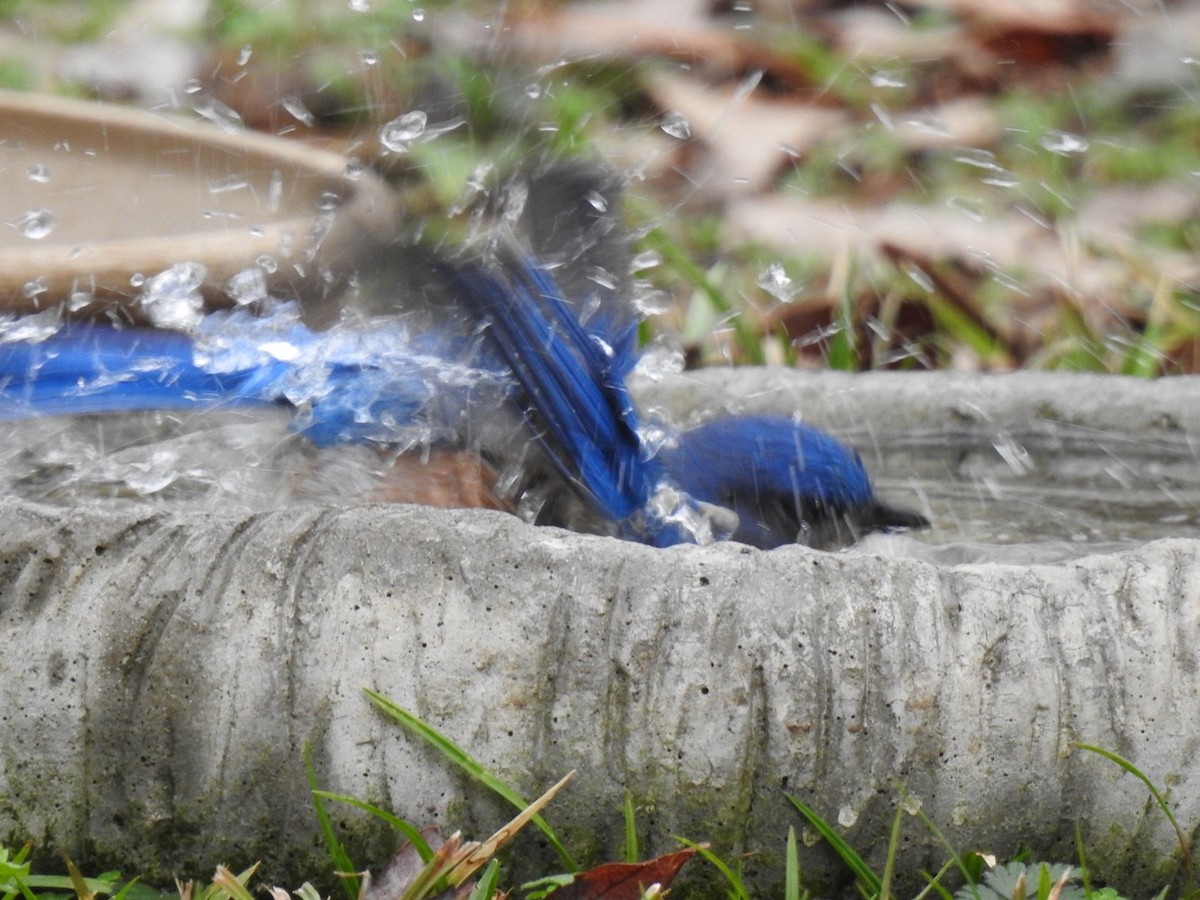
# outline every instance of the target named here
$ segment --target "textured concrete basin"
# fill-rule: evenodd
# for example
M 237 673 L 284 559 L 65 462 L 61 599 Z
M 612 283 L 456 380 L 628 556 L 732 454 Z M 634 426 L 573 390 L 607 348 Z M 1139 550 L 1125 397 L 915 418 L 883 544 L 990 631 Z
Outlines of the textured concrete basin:
M 649 850 L 669 850 L 673 834 L 712 841 L 723 854 L 750 852 L 745 868 L 763 890 L 780 882 L 787 826 L 801 824 L 785 793 L 814 805 L 879 863 L 901 785 L 957 847 L 1072 861 L 1078 819 L 1096 877 L 1111 878 L 1127 896 L 1148 895 L 1168 878 L 1175 836 L 1136 780 L 1071 742 L 1098 744 L 1129 757 L 1169 792 L 1179 821 L 1200 823 L 1200 543 L 1196 539 L 1200 380 L 1143 381 L 1081 376 L 843 375 L 750 370 L 678 376 L 641 388 L 642 402 L 692 416 L 724 408 L 799 412 L 856 443 L 889 499 L 928 509 L 936 525 L 927 535 L 879 537 L 841 554 L 792 547 L 766 553 L 732 545 L 661 550 L 530 526 L 501 513 L 317 504 L 272 508 L 160 498 L 101 500 L 44 492 L 9 478 L 0 526 L 0 833 L 162 880 L 265 859 L 267 876 L 288 884 L 313 875 L 320 863 L 301 756 L 309 743 L 322 785 L 387 807 L 417 823 L 432 821 L 479 836 L 507 816 L 499 804 L 371 707 L 360 691 L 370 686 L 424 717 L 531 796 L 574 767 L 580 773 L 547 816 L 580 854 L 613 859 L 621 839 L 620 801 L 627 787 L 641 806 Z M 356 811 L 338 809 L 361 865 L 379 865 L 392 840 Z M 901 861 L 911 876 L 944 860 L 938 841 L 910 817 Z M 805 846 L 803 868 L 835 889 L 848 877 L 825 846 Z M 550 853 L 531 837 L 515 862 L 522 875 L 554 868 Z M 1019 516 L 989 530 L 989 510 L 1030 505 L 1044 509 L 1040 531 Z M 10 472 L 20 463 L 7 423 L 0 452 Z M 1101 506 L 1072 499 L 1090 485 Z

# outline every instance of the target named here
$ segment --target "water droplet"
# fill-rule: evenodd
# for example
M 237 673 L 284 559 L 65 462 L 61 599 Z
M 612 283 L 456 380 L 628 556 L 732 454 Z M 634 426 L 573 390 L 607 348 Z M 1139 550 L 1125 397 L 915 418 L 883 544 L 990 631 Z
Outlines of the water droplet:
M 418 138 L 424 133 L 428 119 L 427 114 L 420 110 L 413 110 L 383 125 L 379 133 L 380 140 L 387 149 L 397 153 L 404 153 L 408 151 L 412 142 Z
M 349 157 L 344 168 L 344 175 L 351 180 L 356 180 L 362 177 L 368 168 L 362 159 L 355 157 Z
M 272 173 L 267 186 L 267 210 L 270 212 L 277 212 L 280 206 L 283 192 L 283 179 L 282 172 L 276 168 Z
M 875 102 L 871 102 L 870 107 L 877 120 L 889 131 L 894 131 L 894 122 L 890 113 L 882 104 Z
M 772 262 L 758 275 L 757 285 L 780 302 L 785 303 L 791 300 L 795 295 L 798 289 L 780 262 Z
M 893 71 L 877 69 L 869 75 L 869 80 L 872 86 L 879 88 L 901 88 L 906 86 L 906 82 L 900 75 Z
M 61 319 L 61 309 L 55 306 L 41 312 L 30 315 L 10 315 L 0 314 L 0 344 L 11 342 L 38 343 L 52 336 L 59 330 Z
M 267 298 L 267 285 L 263 270 L 256 266 L 238 272 L 230 278 L 225 287 L 226 294 L 239 306 L 261 301 Z
M 662 264 L 663 258 L 659 252 L 652 250 L 647 250 L 635 256 L 631 262 L 631 272 L 638 272 L 657 267 Z
M 1007 188 L 1017 186 L 1020 182 L 1018 177 L 998 163 L 993 154 L 989 151 L 977 148 L 956 148 L 954 157 L 955 161 L 978 168 L 988 173 L 985 177 L 981 178 L 981 183 L 993 186 Z
M 1081 136 L 1067 132 L 1053 130 L 1046 133 L 1040 141 L 1041 146 L 1048 151 L 1064 156 L 1086 152 L 1089 146 L 1088 141 Z
M 424 22 L 426 15 L 424 8 L 415 8 L 412 13 L 412 19 L 416 22 Z
M 664 291 L 649 288 L 642 286 L 632 298 L 632 305 L 639 314 L 644 317 L 663 314 L 674 306 L 670 296 Z
M 982 178 L 981 183 L 991 186 L 1005 188 L 1009 188 L 1014 187 L 1020 184 L 1019 178 L 1012 173 L 1002 170 L 1004 174 L 999 174 Z
M 945 205 L 949 208 L 956 210 L 975 222 L 980 223 L 984 221 L 985 217 L 982 206 L 979 202 L 973 199 L 964 197 L 950 197 L 945 201 Z
M 544 89 L 539 83 L 532 83 L 525 88 L 524 92 L 525 96 L 532 100 L 536 100 L 543 96 Z
M 49 288 L 47 280 L 45 276 L 40 276 L 32 281 L 25 283 L 22 288 L 22 295 L 27 299 L 31 300 L 42 294 L 47 292 Z
M 290 95 L 285 97 L 281 100 L 281 104 L 288 113 L 307 127 L 313 127 L 315 124 L 315 118 L 300 98 L 294 95 Z
M 184 93 L 191 95 L 198 94 L 203 90 L 203 86 L 199 79 L 193 78 L 186 81 L 183 85 L 182 89 Z
M 603 195 L 597 191 L 592 191 L 587 194 L 586 199 L 589 204 L 598 211 L 602 212 L 606 212 L 609 207 L 608 199 Z
M 56 221 L 54 216 L 48 209 L 31 209 L 22 214 L 14 224 L 20 233 L 27 238 L 34 240 L 45 239 L 52 231 Z
M 908 277 L 923 290 L 927 293 L 931 294 L 935 292 L 936 286 L 929 274 L 922 269 L 914 265 L 907 265 L 904 270 Z
M 1001 434 L 992 444 L 998 454 L 1010 467 L 1015 475 L 1021 476 L 1033 471 L 1034 465 L 1028 450 L 1009 435 Z
M 690 122 L 682 113 L 673 110 L 665 115 L 660 125 L 661 130 L 668 135 L 680 140 L 685 140 L 691 137 L 692 132 Z
M 370 11 L 371 7 L 371 0 L 347 0 L 347 4 L 349 9 L 354 12 L 365 13 Z
M 209 192 L 212 194 L 219 194 L 239 190 L 248 187 L 248 182 L 245 177 L 238 175 L 230 175 L 209 181 Z
M 359 55 L 360 62 L 365 66 L 370 67 L 377 65 L 379 61 L 379 56 L 374 50 L 362 50 Z
M 336 210 L 340 202 L 340 197 L 338 193 L 334 191 L 323 191 L 318 198 L 317 207 L 318 210 L 327 212 Z
M 608 290 L 614 290 L 617 285 L 617 279 L 607 270 L 598 266 L 593 266 L 588 268 L 586 277 L 591 281 Z
M 957 162 L 991 171 L 1006 171 L 996 162 L 993 152 L 978 148 L 956 148 L 953 159 Z
M 130 285 L 135 288 L 140 288 L 145 282 L 145 276 L 139 272 L 135 272 L 130 277 Z
M 680 373 L 685 370 L 686 360 L 682 347 L 675 343 L 669 343 L 662 339 L 651 343 L 644 349 L 635 366 L 635 373 L 657 383 L 662 381 L 663 377 Z
M 240 115 L 230 107 L 222 102 L 211 97 L 197 95 L 192 104 L 192 109 L 198 115 L 229 133 L 244 131 L 244 123 Z
M 289 362 L 294 361 L 300 357 L 301 351 L 299 347 L 287 341 L 267 341 L 258 345 L 258 349 L 277 360 L 285 362 Z
M 235 63 L 239 66 L 245 66 L 249 61 L 252 55 L 253 50 L 251 44 L 245 44 L 240 50 Z
M 29 180 L 40 183 L 46 183 L 50 181 L 49 168 L 44 164 L 35 164 L 30 166 L 26 171 L 26 176 Z
M 141 306 L 155 326 L 188 331 L 195 328 L 203 318 L 205 304 L 199 290 L 208 272 L 202 264 L 191 262 L 181 262 L 146 280 L 140 299 Z

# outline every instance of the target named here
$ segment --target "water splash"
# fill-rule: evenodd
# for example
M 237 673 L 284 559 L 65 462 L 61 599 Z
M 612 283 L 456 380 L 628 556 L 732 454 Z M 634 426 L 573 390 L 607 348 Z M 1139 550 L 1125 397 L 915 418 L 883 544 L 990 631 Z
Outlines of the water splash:
M 0 343 L 25 342 L 38 343 L 52 337 L 60 328 L 62 310 L 56 306 L 36 314 L 30 315 L 0 314 Z
M 795 296 L 799 288 L 787 273 L 782 264 L 776 261 L 769 264 L 758 276 L 756 284 L 782 304 L 788 302 Z
M 294 118 L 302 124 L 310 128 L 316 125 L 316 121 L 315 116 L 298 96 L 292 95 L 288 95 L 280 101 L 283 108 Z
M 243 306 L 262 301 L 268 298 L 267 284 L 263 269 L 255 266 L 237 273 L 229 279 L 225 287 L 226 294 L 239 306 Z
M 200 323 L 204 314 L 204 300 L 199 290 L 207 275 L 207 269 L 201 264 L 193 262 L 181 262 L 146 280 L 139 301 L 142 308 L 152 323 L 159 327 L 188 331 L 194 330 Z
M 1039 142 L 1044 149 L 1059 155 L 1068 156 L 1083 153 L 1089 148 L 1089 142 L 1081 136 L 1067 132 L 1053 130 L 1046 133 Z
M 667 113 L 663 118 L 659 126 L 661 130 L 669 136 L 679 140 L 688 140 L 692 135 L 692 128 L 688 119 L 681 112 L 673 111 Z
M 661 266 L 663 262 L 663 257 L 658 251 L 652 250 L 647 250 L 638 254 L 631 260 L 630 267 L 630 273 L 637 273 Z
M 24 236 L 31 240 L 41 240 L 50 235 L 56 225 L 56 218 L 50 210 L 42 208 L 26 210 L 12 225 Z
M 428 121 L 428 114 L 421 110 L 415 110 L 406 113 L 390 121 L 381 127 L 379 134 L 380 141 L 387 149 L 395 153 L 406 153 L 410 150 L 412 143 L 422 136 L 426 129 Z

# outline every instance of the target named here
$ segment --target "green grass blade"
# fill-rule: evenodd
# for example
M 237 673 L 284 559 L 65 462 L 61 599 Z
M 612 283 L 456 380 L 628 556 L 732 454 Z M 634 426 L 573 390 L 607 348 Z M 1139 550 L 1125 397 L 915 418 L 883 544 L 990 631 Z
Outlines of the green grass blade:
M 352 797 L 321 790 L 314 790 L 313 795 L 321 799 L 344 803 L 360 809 L 380 819 L 402 834 L 409 843 L 417 850 L 422 862 L 428 862 L 433 857 L 433 852 L 418 828 L 405 820 L 378 807 Z
M 952 859 L 946 865 L 953 864 L 962 874 L 967 886 L 975 898 L 979 898 L 979 892 L 977 886 L 977 881 L 966 861 L 949 842 L 941 831 L 925 813 L 919 807 L 915 809 L 915 814 L 926 827 L 949 853 Z
M 158 892 L 140 883 L 139 877 L 135 877 L 123 885 L 113 896 L 112 900 L 135 900 L 148 892 L 157 898 L 161 896 Z
M 629 863 L 637 863 L 640 858 L 639 844 L 636 827 L 635 810 L 632 794 L 627 788 L 624 793 L 624 800 L 623 804 L 625 837 L 624 850 L 624 860 Z
M 1190 843 L 1170 809 L 1165 797 L 1145 774 L 1131 762 L 1113 752 L 1097 746 L 1072 741 L 1073 746 L 1099 755 L 1114 763 L 1143 782 L 1174 829 L 1181 849 L 1184 868 L 1190 875 L 1192 864 Z
M 353 873 L 357 871 L 344 847 L 335 834 L 331 821 L 322 799 L 318 794 L 318 784 L 312 763 L 311 752 L 311 745 L 305 745 L 304 758 L 308 783 L 320 829 L 335 870 L 347 876 L 339 879 L 348 900 L 358 900 L 359 892 L 359 879 Z
M 942 878 L 954 867 L 954 860 L 948 860 L 935 875 L 931 877 L 926 873 L 922 872 L 922 876 L 928 881 L 927 885 L 913 900 L 923 900 L 933 891 L 943 900 L 953 900 L 953 894 L 940 883 Z
M 904 811 L 902 806 L 898 806 L 894 819 L 888 844 L 886 860 L 879 893 L 880 900 L 890 900 L 895 870 L 895 861 L 899 846 L 902 818 Z
M 731 895 L 738 900 L 750 900 L 750 896 L 740 875 L 708 848 L 677 836 L 673 838 L 685 846 L 694 850 L 718 870 L 730 885 Z
M 476 885 L 469 894 L 468 900 L 490 900 L 496 892 L 498 880 L 499 862 L 493 858 L 488 864 Z
M 30 887 L 60 891 L 74 892 L 75 884 L 70 876 L 29 875 L 21 880 Z M 96 894 L 111 894 L 114 890 L 116 885 L 113 881 L 90 878 L 80 880 L 88 892 Z
M 734 313 L 728 321 L 735 333 L 737 344 L 749 364 L 762 365 L 766 362 L 760 337 L 748 326 L 746 317 L 734 305 L 708 274 L 684 252 L 662 228 L 653 227 L 646 232 L 642 242 L 647 247 L 659 253 L 665 265 L 674 269 L 676 273 L 704 295 L 713 308 L 721 313 Z
M 786 848 L 785 861 L 785 900 L 801 900 L 800 875 L 800 870 L 796 837 L 794 826 L 789 826 Z
M 845 840 L 814 810 L 793 796 L 784 794 L 787 798 L 809 822 L 809 823 L 834 850 L 854 873 L 860 885 L 868 896 L 878 897 L 882 889 L 881 879 Z
M 1080 880 L 1084 890 L 1085 896 L 1091 896 L 1092 892 L 1090 877 L 1085 855 L 1085 848 L 1082 834 L 1081 821 L 1077 819 L 1075 823 L 1075 840 L 1080 873 Z
M 32 892 L 25 879 L 21 878 L 15 878 L 15 887 L 11 888 L 3 895 L 5 900 L 11 900 L 16 897 L 18 893 L 26 900 L 38 900 L 37 896 Z
M 436 729 L 382 695 L 368 688 L 363 690 L 376 706 L 437 749 L 451 762 L 510 803 L 519 810 L 523 810 L 530 804 L 517 791 L 488 771 L 473 757 Z M 551 827 L 540 815 L 535 815 L 532 820 L 543 833 L 558 854 L 564 865 L 572 872 L 578 871 L 578 867 Z

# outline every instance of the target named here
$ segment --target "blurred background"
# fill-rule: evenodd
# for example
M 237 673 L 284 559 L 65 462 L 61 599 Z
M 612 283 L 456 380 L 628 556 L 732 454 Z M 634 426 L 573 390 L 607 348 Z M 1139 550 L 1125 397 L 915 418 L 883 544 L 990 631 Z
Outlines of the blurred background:
M 506 3 L 440 0 L 0 0 L 0 87 L 106 99 L 326 146 L 382 173 L 399 191 L 408 221 L 450 235 L 466 232 L 490 178 L 537 154 L 582 155 L 611 161 L 630 181 L 623 214 L 638 237 L 637 268 L 658 290 L 648 296 L 644 339 L 664 330 L 682 335 L 686 365 L 765 363 L 845 369 L 1056 369 L 1152 375 L 1195 372 L 1200 365 L 1200 3 L 1151 0 L 907 0 L 903 2 L 805 2 L 801 0 L 597 0 Z

